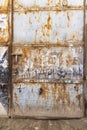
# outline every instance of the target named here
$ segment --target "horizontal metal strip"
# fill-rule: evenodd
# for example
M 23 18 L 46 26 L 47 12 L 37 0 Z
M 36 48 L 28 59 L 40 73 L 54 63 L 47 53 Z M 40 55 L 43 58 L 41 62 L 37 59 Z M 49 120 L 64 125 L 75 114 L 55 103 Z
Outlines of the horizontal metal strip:
M 8 12 L 12 9 L 0 9 L 0 12 L 4 12 L 2 11 L 7 12 Z
M 38 11 L 36 12 L 41 11 L 59 11 L 72 10 L 83 10 L 84 12 L 85 8 L 84 7 L 82 8 L 58 8 L 54 9 L 50 8 L 51 9 L 47 8 L 34 9 L 30 8 L 32 9 L 19 10 L 14 10 L 13 8 L 13 12 L 25 12 L 32 11 L 30 12 L 34 11 Z
M 44 47 L 48 47 L 51 46 L 56 47 L 54 46 L 59 47 L 75 47 L 84 46 L 84 41 L 81 42 L 68 42 L 68 44 L 70 43 L 70 45 L 69 45 L 65 44 L 65 42 L 63 45 L 59 43 L 55 44 L 55 43 L 50 44 L 52 43 L 48 43 L 44 42 L 46 43 L 39 42 L 41 43 L 32 44 L 28 42 L 29 43 L 14 43 L 13 41 L 12 45 L 13 43 L 13 47 L 21 47 L 19 46 L 24 47 L 24 46 L 31 47 L 42 47 L 40 46 Z M 73 43 L 76 43 L 74 46 Z M 77 43 L 78 43 L 78 44 L 77 45 Z M 72 45 L 71 46 L 71 44 L 72 44 Z
M 30 82 L 27 80 L 28 81 L 23 81 L 23 79 L 21 79 L 18 81 L 16 80 L 11 82 L 14 84 L 15 83 L 39 83 L 44 84 L 42 83 L 48 84 L 48 83 L 52 84 L 56 83 L 57 84 L 84 84 L 84 80 L 82 80 L 78 82 L 79 81 L 75 82 L 74 81 L 70 83 L 58 82 L 43 82 L 37 81 L 39 82 L 32 82 L 34 81 Z
M 6 43 L 0 43 L 0 47 L 6 47 L 4 46 L 8 47 L 10 47 L 8 46 L 12 43 L 10 41 Z

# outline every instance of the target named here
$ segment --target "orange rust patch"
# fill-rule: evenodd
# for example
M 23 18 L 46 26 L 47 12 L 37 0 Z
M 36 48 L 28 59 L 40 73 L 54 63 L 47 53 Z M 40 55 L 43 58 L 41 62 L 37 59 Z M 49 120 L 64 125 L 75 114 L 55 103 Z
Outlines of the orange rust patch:
M 67 55 L 66 64 L 68 66 L 70 66 L 72 62 L 72 58 L 71 55 Z
M 43 92 L 42 96 L 45 100 L 46 99 L 49 92 L 49 90 L 47 86 L 47 84 L 43 83 L 42 84 Z
M 52 28 L 51 22 L 51 18 L 49 14 L 47 22 L 48 23 L 44 26 L 49 30 L 53 29 Z
M 9 4 L 8 0 L 3 0 L 3 3 L 1 0 L 0 5 L 0 9 L 3 8 L 3 9 L 6 8 L 4 9 L 8 8 L 8 2 Z
M 28 57 L 29 56 L 29 52 L 30 52 L 27 48 L 23 48 L 23 51 L 24 57 Z
M 16 93 L 14 93 L 14 97 L 16 101 L 17 103 L 18 101 L 18 97 Z

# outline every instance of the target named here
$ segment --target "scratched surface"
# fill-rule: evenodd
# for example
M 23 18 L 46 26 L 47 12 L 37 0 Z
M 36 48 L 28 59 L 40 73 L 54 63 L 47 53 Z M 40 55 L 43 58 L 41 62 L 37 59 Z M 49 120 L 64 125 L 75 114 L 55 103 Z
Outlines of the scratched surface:
M 59 11 L 61 12 L 53 11 L 41 11 L 35 12 L 19 13 L 15 12 L 14 15 L 14 43 L 21 43 L 38 44 L 50 44 L 67 45 L 76 45 L 83 44 L 83 31 L 84 19 L 84 15 L 83 11 L 79 11 L 71 10 L 72 11 L 68 10 L 70 11 Z
M 75 47 L 68 47 L 70 48 L 64 47 L 28 47 L 30 46 L 25 47 L 21 46 L 23 47 L 18 46 L 20 47 L 14 47 L 13 50 L 13 54 L 12 52 L 13 58 L 13 81 L 17 81 L 16 82 L 23 80 L 25 81 L 36 82 L 70 82 L 68 83 L 75 82 L 81 82 L 79 81 L 83 80 L 83 48 L 81 47 L 73 48 Z M 68 80 L 70 81 L 67 81 Z
M 7 115 L 8 107 L 8 48 L 6 47 L 0 47 L 0 115 Z
M 27 1 L 23 0 L 14 0 L 14 8 L 16 11 L 25 10 L 31 9 L 32 10 L 38 10 L 43 8 L 48 9 L 50 8 L 53 9 L 55 8 L 58 9 L 60 8 L 61 10 L 61 7 L 73 8 L 71 7 L 79 8 L 83 6 L 83 4 L 84 0 L 25 0 Z
M 13 114 L 18 115 L 24 116 L 22 115 L 29 116 L 39 116 L 62 117 L 82 117 L 84 114 L 83 96 L 83 85 L 81 84 L 55 84 L 37 83 L 20 83 L 17 83 L 13 84 L 13 100 L 14 110 Z

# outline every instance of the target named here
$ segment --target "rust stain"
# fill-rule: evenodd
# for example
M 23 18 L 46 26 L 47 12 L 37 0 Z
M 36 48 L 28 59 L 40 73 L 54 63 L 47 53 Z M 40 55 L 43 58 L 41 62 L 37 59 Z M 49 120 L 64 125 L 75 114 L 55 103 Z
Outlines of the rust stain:
M 59 92 L 56 84 L 54 84 L 52 91 L 52 95 L 54 99 L 54 101 L 57 105 L 59 101 Z M 56 94 L 57 92 L 58 96 L 56 98 Z
M 15 92 L 14 95 L 14 97 L 16 101 L 17 103 L 18 101 L 18 96 Z
M 36 30 L 35 34 L 35 38 L 34 42 L 36 42 L 37 34 L 38 34 L 38 30 Z
M 67 27 L 71 26 L 70 25 L 70 17 L 69 12 L 67 12 L 67 16 L 68 22 Z
M 83 96 L 83 94 L 80 94 L 76 96 L 76 97 L 79 102 L 79 106 L 81 110 L 81 100 Z
M 53 29 L 52 28 L 51 22 L 51 18 L 49 14 L 47 22 L 48 23 L 44 26 L 49 30 Z
M 0 13 L 0 27 L 1 25 L 0 30 L 0 41 L 1 43 L 5 43 L 6 41 L 6 44 L 9 40 L 10 27 L 9 20 L 8 12 L 2 11 Z M 4 26 L 1 26 L 2 25 Z
M 42 35 L 40 37 L 40 42 L 43 43 L 42 39 L 44 38 L 42 37 L 46 37 L 45 36 L 50 38 L 50 32 L 52 28 L 51 21 L 51 17 L 49 13 L 48 15 L 47 24 L 42 26 Z M 46 44 L 49 44 L 49 42 L 46 42 Z
M 67 67 L 71 65 L 72 65 L 72 59 L 71 55 L 68 54 L 67 57 L 66 61 L 66 65 Z
M 23 6 L 23 3 L 19 2 L 18 0 L 14 0 L 14 9 L 17 10 L 24 10 L 25 12 L 29 10 L 56 10 L 54 9 L 59 10 L 60 10 L 64 7 L 65 8 L 74 9 L 78 9 L 76 8 L 81 9 L 83 9 L 83 6 L 79 6 L 78 4 L 78 6 L 74 5 L 70 6 L 72 5 L 68 5 L 68 1 L 66 0 L 59 0 L 57 1 L 55 0 L 55 2 L 51 0 L 47 0 L 47 2 L 45 6 L 39 5 L 36 0 L 35 1 L 33 4 L 34 5 L 27 6 L 29 5 Z
M 30 51 L 26 48 L 23 48 L 23 53 L 25 58 L 29 56 L 30 54 L 29 55 Z
M 46 84 L 42 83 L 43 93 L 42 92 L 42 97 L 46 100 L 47 99 L 47 95 L 50 93 L 52 93 L 52 96 L 54 100 L 55 104 L 55 105 L 59 105 L 58 104 L 61 100 L 63 104 L 64 104 L 66 100 L 69 106 L 70 104 L 70 95 L 69 90 L 66 95 L 66 85 L 62 84 L 58 84 L 58 86 L 56 83 L 52 85 L 52 90 L 48 88 L 48 84 Z M 58 97 L 57 95 L 58 93 Z
M 37 57 L 35 57 L 34 60 L 34 67 L 36 67 L 37 59 Z
M 48 94 L 49 90 L 47 86 L 48 85 L 43 83 L 42 85 L 43 87 L 43 92 L 42 96 L 45 100 L 46 99 Z
M 9 4 L 8 0 L 3 0 L 1 1 L 0 2 L 0 9 L 3 8 L 3 9 L 6 8 L 4 9 L 8 8 L 8 4 Z

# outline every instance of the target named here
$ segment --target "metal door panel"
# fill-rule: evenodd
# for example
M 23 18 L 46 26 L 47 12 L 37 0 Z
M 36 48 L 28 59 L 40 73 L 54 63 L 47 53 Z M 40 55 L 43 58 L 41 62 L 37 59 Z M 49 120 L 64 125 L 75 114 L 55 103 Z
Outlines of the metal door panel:
M 8 42 L 9 38 L 9 29 L 10 31 L 9 27 L 10 29 L 9 24 L 8 17 L 9 19 L 8 13 L 0 13 L 0 43 L 3 43 Z
M 7 1 L 9 0 L 0 0 L 0 10 L 7 10 L 8 9 L 9 1 L 11 0 Z
M 51 8 L 52 9 L 56 8 L 56 9 L 60 7 L 61 9 L 62 6 L 65 7 L 69 8 L 68 7 L 70 8 L 71 7 L 80 8 L 82 5 L 83 7 L 83 4 L 84 0 L 25 0 L 27 1 L 23 0 L 14 0 L 14 8 L 16 11 L 25 10 L 31 9 L 32 10 L 36 10 L 37 9 L 38 10 L 43 8 L 47 8 L 47 9 Z
M 85 19 L 84 0 L 41 0 L 13 0 L 13 35 L 12 58 L 12 74 L 13 92 L 12 90 L 13 96 L 13 109 L 12 114 L 19 116 L 32 116 L 39 117 L 37 116 L 46 117 L 69 117 L 73 118 L 78 117 L 84 117 L 84 105 L 83 86 L 84 88 L 83 81 L 83 71 L 84 40 L 84 32 L 85 26 L 84 28 Z
M 84 114 L 83 96 L 83 85 L 81 84 L 58 84 L 34 83 L 14 83 L 13 86 L 13 104 L 14 108 L 13 115 L 19 116 L 17 115 L 24 116 L 36 116 L 53 117 L 82 117 Z
M 14 46 L 13 49 L 13 54 L 12 52 L 13 58 L 13 80 L 14 82 L 18 82 L 22 80 L 22 81 L 37 82 L 65 82 L 69 83 L 74 82 L 81 82 L 83 79 L 83 48 L 81 47 L 60 47 L 54 46 L 56 47 L 48 46 L 35 47 L 31 46 Z
M 9 74 L 8 67 L 8 47 L 0 47 L 0 116 L 6 116 L 8 112 L 8 89 L 9 91 L 8 84 L 8 72 Z
M 72 11 L 68 10 L 70 11 L 62 11 L 58 12 L 54 11 L 48 12 L 50 11 L 44 11 L 21 13 L 21 12 L 19 13 L 15 12 L 14 15 L 14 43 L 21 43 L 38 44 L 50 44 L 67 45 L 76 45 L 83 44 L 83 27 L 84 23 L 83 18 L 84 14 L 83 11 Z

